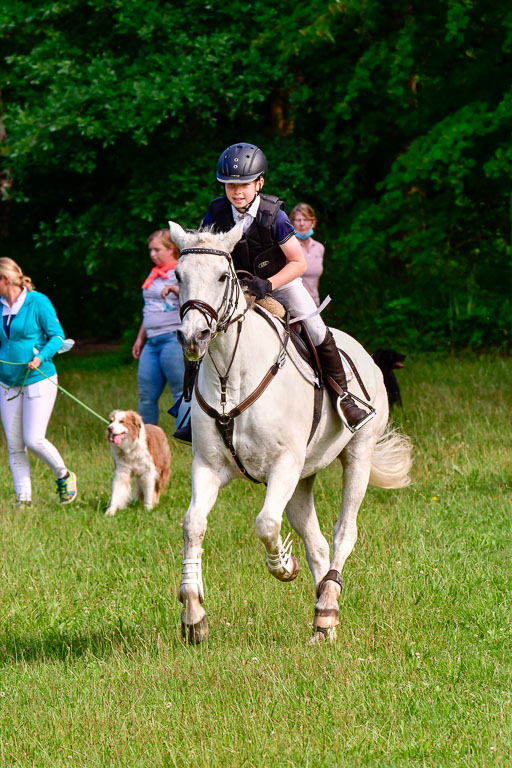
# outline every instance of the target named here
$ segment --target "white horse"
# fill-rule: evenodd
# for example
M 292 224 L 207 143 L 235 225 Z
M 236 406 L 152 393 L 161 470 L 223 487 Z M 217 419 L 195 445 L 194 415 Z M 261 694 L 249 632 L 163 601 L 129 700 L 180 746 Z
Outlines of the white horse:
M 377 414 L 354 435 L 343 425 L 328 396 L 324 396 L 319 425 L 308 444 L 314 413 L 314 389 L 283 352 L 283 341 L 263 317 L 248 306 L 235 273 L 230 253 L 243 233 L 241 223 L 225 234 L 186 230 L 169 221 L 171 237 L 182 253 L 176 269 L 182 318 L 178 336 L 188 361 L 202 360 L 192 401 L 192 498 L 183 522 L 183 574 L 179 592 L 183 637 L 194 644 L 203 641 L 208 634 L 201 569 L 202 544 L 210 512 L 220 489 L 233 479 L 246 476 L 267 486 L 264 504 L 256 519 L 256 531 L 265 548 L 267 569 L 279 580 L 288 582 L 297 576 L 298 566 L 289 538 L 283 543 L 280 529 L 284 510 L 293 529 L 302 537 L 316 592 L 313 642 L 335 637 L 335 628 L 339 621 L 338 597 L 341 591 L 341 571 L 357 540 L 357 514 L 369 483 L 384 488 L 402 488 L 410 483 L 411 447 L 408 438 L 388 428 L 388 400 L 380 370 L 358 342 L 346 334 L 333 330 L 337 343 L 354 361 Z M 341 510 L 333 531 L 333 556 L 319 526 L 313 500 L 313 486 L 316 473 L 338 457 L 343 462 L 344 474 Z M 355 380 L 349 389 L 361 399 L 365 395 Z

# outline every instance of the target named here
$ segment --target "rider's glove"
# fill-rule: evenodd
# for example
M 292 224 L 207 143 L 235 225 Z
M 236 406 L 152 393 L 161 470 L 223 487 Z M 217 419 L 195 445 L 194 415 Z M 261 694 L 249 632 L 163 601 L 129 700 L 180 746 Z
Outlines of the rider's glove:
M 272 285 L 270 280 L 255 276 L 246 283 L 248 289 L 250 294 L 254 295 L 258 299 L 262 299 L 266 296 L 272 293 Z

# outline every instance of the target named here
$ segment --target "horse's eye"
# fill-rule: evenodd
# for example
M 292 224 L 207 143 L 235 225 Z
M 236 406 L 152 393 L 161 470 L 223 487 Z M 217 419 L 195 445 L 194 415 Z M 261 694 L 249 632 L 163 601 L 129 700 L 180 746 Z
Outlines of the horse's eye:
M 225 273 L 219 277 L 218 281 L 221 282 L 221 283 L 226 281 L 228 277 L 227 273 Z

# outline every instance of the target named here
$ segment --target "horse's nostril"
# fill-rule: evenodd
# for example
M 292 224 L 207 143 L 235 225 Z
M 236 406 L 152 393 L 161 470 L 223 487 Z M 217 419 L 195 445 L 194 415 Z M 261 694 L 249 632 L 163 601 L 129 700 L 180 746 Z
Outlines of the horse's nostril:
M 183 346 L 185 342 L 185 339 L 183 334 L 179 329 L 177 332 L 177 340 L 180 345 Z
M 198 337 L 197 337 L 199 341 L 208 341 L 210 337 L 210 329 L 206 329 L 204 330 L 198 334 Z

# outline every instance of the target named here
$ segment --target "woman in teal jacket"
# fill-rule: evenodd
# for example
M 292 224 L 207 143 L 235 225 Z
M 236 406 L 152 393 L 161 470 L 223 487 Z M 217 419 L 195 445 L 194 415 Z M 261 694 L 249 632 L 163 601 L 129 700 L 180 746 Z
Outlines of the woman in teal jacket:
M 0 305 L 2 312 L 0 327 L 0 413 L 6 437 L 11 471 L 18 506 L 29 505 L 31 501 L 31 481 L 27 447 L 48 465 L 55 475 L 60 502 L 64 504 L 72 502 L 77 496 L 76 475 L 68 470 L 55 446 L 46 439 L 46 429 L 55 403 L 57 392 L 57 374 L 52 358 L 64 342 L 64 332 L 51 302 L 46 296 L 36 291 L 30 279 L 12 259 L 0 257 Z

